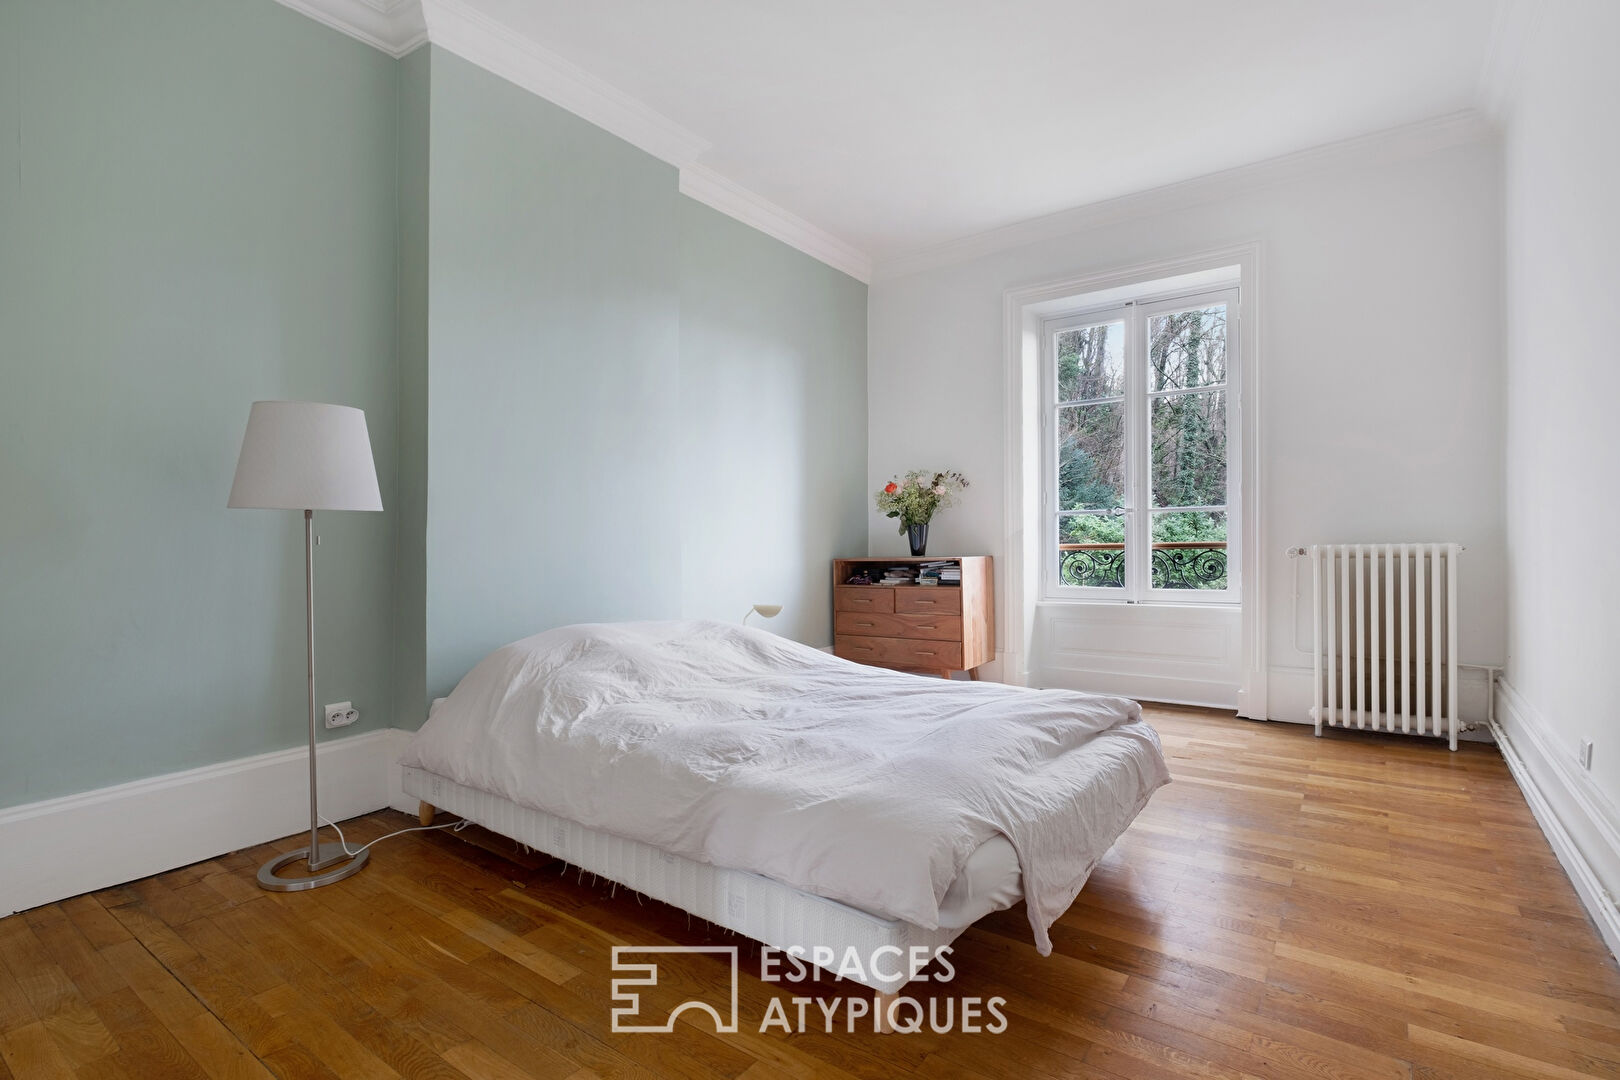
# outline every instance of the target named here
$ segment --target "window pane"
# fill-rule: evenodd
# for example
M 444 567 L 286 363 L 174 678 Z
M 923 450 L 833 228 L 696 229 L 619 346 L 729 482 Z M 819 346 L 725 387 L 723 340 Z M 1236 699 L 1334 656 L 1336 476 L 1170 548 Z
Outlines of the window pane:
M 1151 399 L 1152 494 L 1155 507 L 1222 505 L 1227 502 L 1227 415 L 1225 390 L 1213 390 Z
M 1121 402 L 1104 404 L 1062 407 L 1057 410 L 1058 510 L 1110 509 L 1124 504 L 1124 408 Z
M 1121 395 L 1124 391 L 1124 371 L 1121 351 L 1123 347 L 1123 322 L 1114 322 L 1091 327 L 1075 328 L 1057 332 L 1055 336 L 1057 372 L 1057 401 L 1089 400 Z
M 1227 515 L 1223 512 L 1160 512 L 1152 514 L 1152 588 L 1159 589 L 1221 590 L 1227 589 Z
M 1220 384 L 1226 381 L 1227 335 L 1226 305 L 1222 304 L 1188 311 L 1158 315 L 1149 317 L 1149 392 Z
M 1059 584 L 1066 586 L 1123 588 L 1125 577 L 1124 518 L 1104 515 L 1084 515 L 1058 518 L 1058 536 Z

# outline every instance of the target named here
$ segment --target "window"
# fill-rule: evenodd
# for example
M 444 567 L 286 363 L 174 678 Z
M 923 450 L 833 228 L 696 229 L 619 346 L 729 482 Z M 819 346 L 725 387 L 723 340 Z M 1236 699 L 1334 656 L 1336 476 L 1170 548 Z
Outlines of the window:
M 1237 399 L 1237 289 L 1133 302 L 1052 317 L 1042 322 L 1044 507 L 1051 547 L 1044 555 L 1044 593 L 1048 598 L 1226 602 L 1238 601 L 1238 438 L 1228 410 Z

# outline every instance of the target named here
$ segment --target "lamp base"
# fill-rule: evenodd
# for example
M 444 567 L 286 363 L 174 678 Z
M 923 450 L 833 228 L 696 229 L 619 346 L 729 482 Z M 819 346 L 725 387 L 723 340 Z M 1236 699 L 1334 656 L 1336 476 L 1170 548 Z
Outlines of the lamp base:
M 278 870 L 295 862 L 308 860 L 310 849 L 306 847 L 278 856 L 260 867 L 257 876 L 258 885 L 267 891 L 286 892 L 305 891 L 340 881 L 358 872 L 369 860 L 369 849 L 360 851 L 356 856 L 349 857 L 341 844 L 325 843 L 319 845 L 315 860 L 317 866 L 333 866 L 332 869 L 301 877 L 282 877 L 277 874 Z

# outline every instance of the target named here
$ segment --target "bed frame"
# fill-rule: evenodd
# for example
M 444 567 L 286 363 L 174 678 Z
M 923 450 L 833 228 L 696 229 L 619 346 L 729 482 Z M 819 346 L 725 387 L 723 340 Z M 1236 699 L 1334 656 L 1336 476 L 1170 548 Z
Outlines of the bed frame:
M 966 928 L 928 930 L 900 920 L 885 919 L 755 874 L 700 863 L 641 842 L 610 835 L 416 768 L 403 768 L 403 791 L 419 800 L 421 824 L 430 825 L 437 810 L 448 811 L 490 830 L 710 922 L 776 948 L 786 950 L 831 947 L 839 957 L 852 947 L 865 959 L 884 946 L 899 949 L 906 977 L 887 981 L 870 972 L 852 980 L 874 990 L 873 1015 L 878 1032 L 893 1030 L 890 1012 L 904 986 Z

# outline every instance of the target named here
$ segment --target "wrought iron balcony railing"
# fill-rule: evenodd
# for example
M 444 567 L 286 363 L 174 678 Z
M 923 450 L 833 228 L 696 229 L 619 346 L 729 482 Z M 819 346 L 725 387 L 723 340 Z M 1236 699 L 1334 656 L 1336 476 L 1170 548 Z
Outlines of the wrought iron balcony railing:
M 1227 545 L 1225 541 L 1154 542 L 1151 555 L 1152 587 L 1156 589 L 1182 589 L 1221 590 L 1227 587 Z M 1125 575 L 1125 545 L 1121 543 L 1067 543 L 1058 545 L 1060 564 L 1060 584 L 1067 586 L 1123 588 Z

